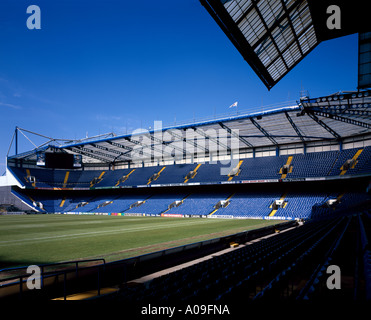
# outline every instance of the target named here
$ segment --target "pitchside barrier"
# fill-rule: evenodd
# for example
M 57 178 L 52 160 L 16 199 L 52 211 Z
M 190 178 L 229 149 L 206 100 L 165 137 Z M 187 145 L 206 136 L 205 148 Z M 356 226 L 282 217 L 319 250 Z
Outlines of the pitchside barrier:
M 276 220 L 300 220 L 300 218 L 288 216 L 265 216 L 261 217 L 251 216 L 237 217 L 230 215 L 194 215 L 172 214 L 168 214 L 164 213 L 160 214 L 133 213 L 105 213 L 83 212 L 64 212 L 62 213 L 54 213 L 57 214 L 82 215 L 94 215 L 117 216 L 140 216 L 163 217 L 186 218 L 209 218 L 213 219 L 217 218 L 226 219 L 253 219 Z

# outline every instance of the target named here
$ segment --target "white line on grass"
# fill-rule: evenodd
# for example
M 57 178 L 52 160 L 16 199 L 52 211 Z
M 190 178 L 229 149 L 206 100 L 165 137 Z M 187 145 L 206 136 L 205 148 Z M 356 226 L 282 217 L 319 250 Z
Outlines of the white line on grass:
M 123 228 L 107 230 L 69 234 L 50 236 L 46 237 L 32 238 L 13 240 L 0 241 L 0 247 L 3 246 L 16 245 L 23 244 L 31 242 L 58 240 L 65 238 L 78 237 L 87 237 L 93 235 L 103 235 L 108 233 L 111 234 L 115 234 L 125 232 L 125 233 L 132 232 L 151 230 L 158 229 L 164 229 L 176 227 L 181 227 L 189 225 L 204 223 L 206 222 L 203 218 L 201 221 L 194 222 L 187 222 L 168 224 L 152 224 L 148 226 L 139 227 L 133 228 Z M 217 219 L 213 219 L 212 218 L 212 222 L 216 222 Z M 211 222 L 211 221 L 207 221 L 207 222 Z

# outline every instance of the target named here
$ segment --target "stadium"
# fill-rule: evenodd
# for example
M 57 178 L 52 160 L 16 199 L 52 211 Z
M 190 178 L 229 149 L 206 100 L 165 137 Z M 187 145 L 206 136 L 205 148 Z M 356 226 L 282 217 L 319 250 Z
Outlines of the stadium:
M 294 105 L 280 105 L 269 110 L 231 115 L 164 127 L 157 121 L 150 130 L 140 129 L 125 135 L 110 134 L 73 140 L 57 139 L 16 126 L 10 145 L 5 175 L 0 181 L 4 191 L 1 246 L 5 259 L 1 257 L 0 297 L 5 301 L 91 300 L 143 306 L 151 303 L 160 305 L 209 303 L 219 305 L 231 303 L 298 302 L 350 301 L 367 302 L 371 299 L 371 266 L 369 242 L 371 235 L 371 116 L 370 63 L 369 56 L 370 34 L 360 26 L 346 33 L 359 33 L 360 64 L 357 90 L 336 92 L 320 97 L 300 96 Z M 311 1 L 202 1 L 202 4 L 269 90 L 277 83 L 322 41 L 345 35 L 330 36 L 314 13 L 317 9 Z M 30 136 L 41 137 L 47 141 L 25 152 L 18 152 L 19 139 Z M 30 290 L 28 265 L 38 265 L 42 272 L 33 281 L 42 281 L 39 290 Z M 334 278 L 332 287 L 328 283 L 335 265 L 341 272 L 340 280 Z M 39 249 L 27 256 L 26 247 L 35 245 Z M 219 308 L 206 312 L 223 313 Z M 62 256 L 56 240 L 61 241 Z

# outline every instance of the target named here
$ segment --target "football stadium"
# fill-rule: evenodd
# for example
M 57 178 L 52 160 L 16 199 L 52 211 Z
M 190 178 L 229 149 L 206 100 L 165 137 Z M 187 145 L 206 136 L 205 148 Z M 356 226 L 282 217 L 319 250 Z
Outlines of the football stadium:
M 327 96 L 311 97 L 303 93 L 294 104 L 274 106 L 268 110 L 217 117 L 170 126 L 155 121 L 153 128 L 136 130 L 130 134 L 108 134 L 72 140 L 59 139 L 16 126 L 10 144 L 5 175 L 1 177 L 0 246 L 0 299 L 4 301 L 46 301 L 77 300 L 102 301 L 138 307 L 135 312 L 144 314 L 140 306 L 181 304 L 190 306 L 189 314 L 214 314 L 229 313 L 228 304 L 238 302 L 240 306 L 276 302 L 370 302 L 371 295 L 371 190 L 371 36 L 361 23 L 332 33 L 326 26 L 326 15 L 317 15 L 328 3 L 311 1 L 294 1 L 200 0 L 200 9 L 205 9 L 269 90 L 276 84 L 321 42 L 358 32 L 359 46 L 358 88 L 353 91 L 330 92 Z M 20 153 L 19 140 L 25 138 L 42 137 L 47 141 Z

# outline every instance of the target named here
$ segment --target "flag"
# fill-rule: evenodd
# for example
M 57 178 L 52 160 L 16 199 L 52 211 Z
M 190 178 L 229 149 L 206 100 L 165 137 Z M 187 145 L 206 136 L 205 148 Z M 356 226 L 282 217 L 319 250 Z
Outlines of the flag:
M 237 107 L 238 102 L 236 102 L 232 104 L 229 108 L 236 107 Z

